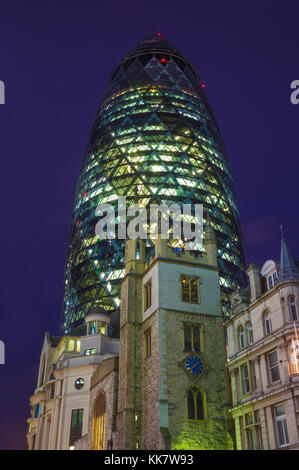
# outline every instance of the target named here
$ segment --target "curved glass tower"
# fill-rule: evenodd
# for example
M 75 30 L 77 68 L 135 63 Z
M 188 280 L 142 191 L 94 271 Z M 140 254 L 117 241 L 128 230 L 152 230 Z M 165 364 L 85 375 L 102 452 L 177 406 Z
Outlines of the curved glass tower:
M 112 323 L 117 331 L 117 314 L 120 303 L 120 282 L 124 273 L 124 240 L 100 240 L 95 234 L 95 226 L 99 219 L 94 213 L 98 205 L 104 203 L 116 204 L 117 196 L 126 196 L 128 206 L 138 198 L 138 203 L 145 206 L 155 203 L 204 204 L 204 218 L 209 214 L 217 239 L 224 315 L 227 307 L 227 295 L 235 284 L 243 285 L 244 276 L 244 258 L 242 237 L 233 183 L 221 135 L 204 91 L 204 85 L 191 63 L 167 40 L 159 33 L 141 40 L 121 62 L 109 79 L 105 95 L 99 107 L 92 128 L 77 187 L 73 211 L 66 267 L 62 330 L 63 335 L 83 323 L 84 316 L 92 309 L 99 308 L 111 313 Z M 148 255 L 152 248 L 148 240 Z

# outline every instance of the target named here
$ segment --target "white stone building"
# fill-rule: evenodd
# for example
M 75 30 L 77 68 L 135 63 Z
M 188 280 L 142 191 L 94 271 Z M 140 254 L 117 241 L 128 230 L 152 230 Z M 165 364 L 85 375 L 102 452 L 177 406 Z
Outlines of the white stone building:
M 117 367 L 119 348 L 119 339 L 110 338 L 107 334 L 110 318 L 103 313 L 95 312 L 87 315 L 85 320 L 87 331 L 87 335 L 52 337 L 46 332 L 41 354 L 37 388 L 30 398 L 31 410 L 31 416 L 28 420 L 29 427 L 27 437 L 29 449 L 40 450 L 60 450 L 73 449 L 75 441 L 87 432 L 88 428 L 90 397 L 92 392 L 91 382 L 98 369 L 105 369 L 109 363 L 109 370 Z
M 242 290 L 236 290 L 232 297 L 232 317 L 226 324 L 228 368 L 230 378 L 232 407 L 231 412 L 234 419 L 237 449 L 299 449 L 298 427 L 299 423 L 299 345 L 298 341 L 299 327 L 299 270 L 284 240 L 282 238 L 280 264 L 270 260 L 265 263 L 261 270 L 257 265 L 251 264 L 247 271 L 249 278 L 249 288 Z

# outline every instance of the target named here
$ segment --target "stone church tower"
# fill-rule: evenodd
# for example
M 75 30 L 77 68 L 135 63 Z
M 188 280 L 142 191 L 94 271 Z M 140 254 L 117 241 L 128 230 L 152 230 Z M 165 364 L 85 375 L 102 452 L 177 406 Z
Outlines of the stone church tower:
M 225 375 L 225 352 L 220 302 L 219 277 L 217 263 L 215 238 L 212 228 L 208 225 L 205 236 L 205 255 L 196 257 L 190 252 L 175 251 L 167 245 L 167 240 L 155 239 L 155 256 L 146 265 L 144 240 L 128 240 L 126 244 L 126 271 L 121 288 L 120 347 L 118 408 L 114 443 L 116 449 L 227 449 L 232 447 L 232 441 L 228 431 L 227 408 L 228 403 L 227 386 Z

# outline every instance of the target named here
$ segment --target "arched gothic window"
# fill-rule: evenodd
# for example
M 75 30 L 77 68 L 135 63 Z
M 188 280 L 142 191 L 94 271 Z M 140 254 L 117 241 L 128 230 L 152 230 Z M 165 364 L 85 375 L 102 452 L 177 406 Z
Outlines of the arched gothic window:
M 101 391 L 95 403 L 93 415 L 92 436 L 92 450 L 104 450 L 105 446 L 105 435 L 106 413 L 106 405 L 105 394 Z
M 187 351 L 201 352 L 200 337 L 200 327 L 195 325 L 185 325 L 184 328 L 184 350 Z
M 187 276 L 183 276 L 181 279 L 181 300 L 189 302 L 198 303 L 200 299 L 199 290 L 199 278 L 194 278 Z
M 198 420 L 202 420 L 205 419 L 205 408 L 203 395 L 199 389 L 195 387 L 192 388 L 187 391 L 187 413 L 188 419 Z

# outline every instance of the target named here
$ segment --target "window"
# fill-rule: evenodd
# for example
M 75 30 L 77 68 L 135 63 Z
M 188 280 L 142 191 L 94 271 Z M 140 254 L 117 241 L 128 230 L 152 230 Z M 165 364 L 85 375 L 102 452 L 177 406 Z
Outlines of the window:
M 264 330 L 266 336 L 272 332 L 272 327 L 271 320 L 269 312 L 265 312 L 264 315 Z
M 71 352 L 80 352 L 80 340 L 70 339 L 67 344 L 67 350 Z
M 256 378 L 255 370 L 255 366 L 253 361 L 249 361 L 250 372 L 251 384 L 252 391 L 256 390 L 257 387 Z
M 85 354 L 86 356 L 90 355 L 92 355 L 96 354 L 96 349 L 94 348 L 92 349 L 85 349 L 84 355 Z
M 187 413 L 188 419 L 198 420 L 202 420 L 205 418 L 204 413 L 204 406 L 203 397 L 201 392 L 197 387 L 196 389 L 195 387 L 190 389 L 187 393 Z
M 95 404 L 93 415 L 92 432 L 92 442 L 91 446 L 92 450 L 104 450 L 105 446 L 105 437 L 106 415 L 106 401 L 104 393 L 100 392 Z
M 55 384 L 51 384 L 49 388 L 49 398 L 50 400 L 54 398 L 55 390 Z
M 86 334 L 90 335 L 94 335 L 97 334 L 97 324 L 96 326 L 97 322 L 96 321 L 92 321 L 88 323 L 88 333 Z
M 151 354 L 151 330 L 149 329 L 145 332 L 144 336 L 145 340 L 145 358 L 149 357 Z
M 292 321 L 296 321 L 298 320 L 294 296 L 290 296 L 288 299 L 289 312 L 290 320 Z
M 151 306 L 152 302 L 152 285 L 150 280 L 144 287 L 144 310 L 146 310 Z
M 258 448 L 262 450 L 264 447 L 263 448 L 262 430 L 261 426 L 260 413 L 259 411 L 255 411 L 255 417 L 256 433 L 256 437 L 258 445 Z
M 191 325 L 185 325 L 184 328 L 184 349 L 185 351 L 189 351 L 200 352 L 201 348 L 200 347 L 200 327 Z
M 242 389 L 243 395 L 248 394 L 250 391 L 250 383 L 249 378 L 248 367 L 247 363 L 242 365 L 241 366 L 241 371 Z
M 245 425 L 244 430 L 246 433 L 247 449 L 250 450 L 256 450 L 257 448 L 256 436 L 255 431 L 253 417 L 253 413 L 249 413 L 245 415 Z
M 239 350 L 244 348 L 245 346 L 245 338 L 243 326 L 239 326 L 238 331 L 238 346 Z
M 278 282 L 278 278 L 276 270 L 272 275 L 267 276 L 267 284 L 268 290 L 272 289 L 276 284 Z
M 102 321 L 98 321 L 98 333 L 100 333 L 104 335 L 106 335 L 106 333 L 107 323 Z
M 276 430 L 278 445 L 280 447 L 284 446 L 288 444 L 289 444 L 289 440 L 287 428 L 287 424 L 285 414 L 284 407 L 280 405 L 281 406 L 278 406 L 274 407 L 274 414 L 276 425 Z
M 273 288 L 273 280 L 272 275 L 271 275 L 267 277 L 267 281 L 268 287 L 269 290 Z
M 246 332 L 246 337 L 248 346 L 249 345 L 253 344 L 254 341 L 253 336 L 252 326 L 251 321 L 247 321 L 245 326 Z
M 273 351 L 272 353 L 268 354 L 268 365 L 269 369 L 270 381 L 272 383 L 276 382 L 281 379 L 280 378 L 279 366 L 278 359 L 277 351 Z
M 189 301 L 189 281 L 186 279 L 182 279 L 181 283 L 182 295 L 182 300 L 185 301 Z
M 191 278 L 188 276 L 185 276 L 181 277 L 181 300 L 189 302 L 198 303 L 200 299 L 199 292 L 199 278 Z
M 38 418 L 39 414 L 39 406 L 41 405 L 37 404 L 35 407 L 34 412 L 34 418 Z
M 80 438 L 82 433 L 83 413 L 83 409 L 74 409 L 73 411 L 72 409 L 71 420 L 71 424 L 70 435 L 69 446 L 73 446 L 75 441 Z
M 140 243 L 138 240 L 136 243 L 136 260 L 139 260 L 140 258 Z
M 242 434 L 242 448 L 246 447 L 248 450 L 252 450 L 263 449 L 263 445 L 261 427 L 259 411 L 247 413 L 244 417 L 245 426 L 243 426 L 243 421 L 241 417 L 239 419 L 241 433 L 242 431 L 242 427 L 245 435 L 246 440 L 245 447 L 244 445 L 243 438 Z

